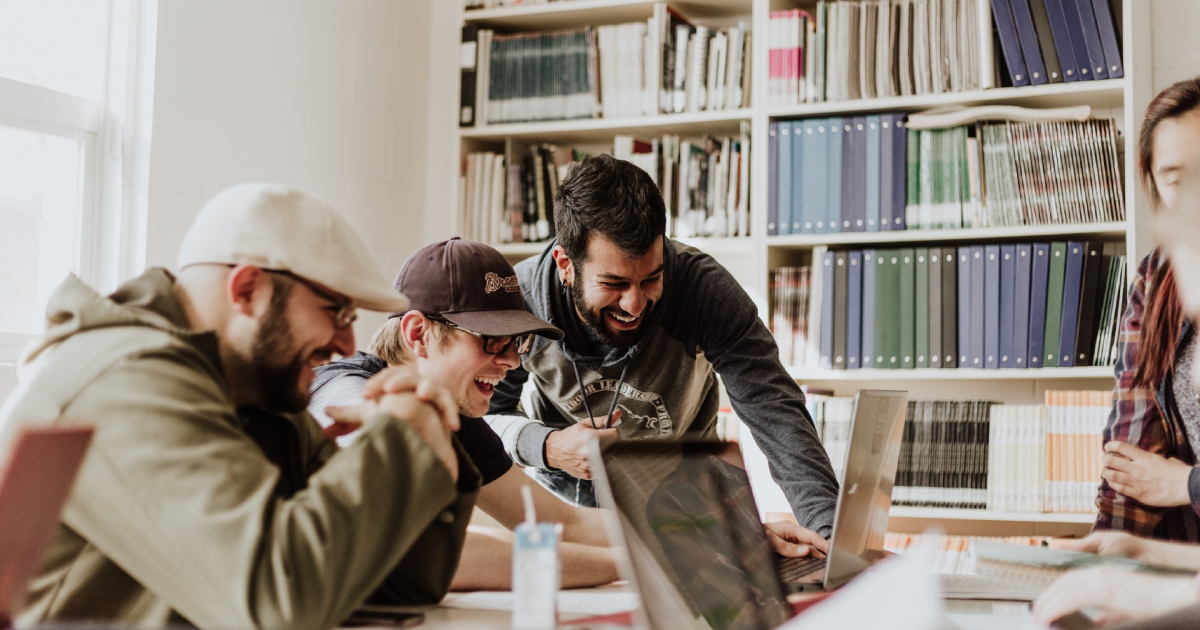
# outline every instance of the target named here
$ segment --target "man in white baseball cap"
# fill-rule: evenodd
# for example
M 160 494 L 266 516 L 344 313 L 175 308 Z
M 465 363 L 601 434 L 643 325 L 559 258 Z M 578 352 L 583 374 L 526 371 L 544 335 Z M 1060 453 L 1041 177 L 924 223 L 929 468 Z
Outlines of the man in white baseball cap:
M 152 268 L 105 298 L 71 275 L 49 300 L 46 333 L 26 350 L 20 369 L 21 384 L 0 410 L 0 425 L 9 436 L 18 424 L 91 424 L 96 428 L 92 446 L 17 623 L 88 620 L 142 627 L 186 623 L 202 627 L 334 627 L 365 601 L 420 604 L 440 600 L 453 576 L 480 478 L 452 434 L 458 427 L 457 405 L 444 389 L 413 374 L 389 370 L 367 384 L 358 413 L 365 425 L 357 441 L 339 451 L 305 410 L 313 367 L 355 350 L 352 324 L 356 308 L 398 312 L 409 307 L 370 259 L 361 240 L 331 207 L 304 191 L 274 184 L 242 184 L 221 192 L 201 210 L 181 247 L 178 276 Z

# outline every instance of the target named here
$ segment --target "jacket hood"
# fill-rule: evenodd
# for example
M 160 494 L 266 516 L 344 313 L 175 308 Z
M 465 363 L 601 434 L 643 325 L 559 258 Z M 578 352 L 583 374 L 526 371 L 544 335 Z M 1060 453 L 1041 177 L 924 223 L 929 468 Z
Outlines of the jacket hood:
M 349 374 L 368 379 L 387 367 L 387 363 L 374 355 L 360 351 L 357 351 L 354 355 L 315 368 L 315 374 L 314 381 L 310 388 L 310 392 L 315 394 L 320 388 L 338 376 Z
M 212 351 L 216 354 L 216 337 L 211 333 L 197 333 L 190 330 L 182 307 L 173 291 L 175 277 L 163 268 L 154 268 L 120 286 L 111 296 L 102 296 L 72 273 L 53 293 L 47 304 L 45 333 L 26 347 L 20 361 L 22 365 L 32 362 L 44 350 L 77 334 L 101 328 L 119 326 L 144 326 L 169 332 L 175 335 L 190 338 L 206 336 L 211 337 Z

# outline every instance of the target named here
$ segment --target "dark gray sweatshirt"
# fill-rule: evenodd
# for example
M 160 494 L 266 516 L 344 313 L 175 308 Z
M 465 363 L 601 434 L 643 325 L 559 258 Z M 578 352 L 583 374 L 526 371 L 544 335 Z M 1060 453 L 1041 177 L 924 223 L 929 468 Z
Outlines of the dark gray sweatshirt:
M 781 364 L 776 343 L 759 316 L 755 304 L 731 275 L 709 255 L 669 239 L 664 246 L 664 293 L 643 324 L 647 331 L 635 347 L 610 350 L 604 357 L 589 356 L 597 341 L 575 312 L 569 292 L 559 282 L 550 244 L 542 254 L 515 265 L 527 309 L 563 330 L 566 337 L 558 343 L 538 336 L 518 367 L 497 386 L 487 419 L 515 461 L 533 469 L 542 482 L 568 500 L 587 505 L 595 504 L 590 483 L 547 467 L 544 442 L 551 431 L 588 421 L 573 363 L 577 365 L 590 410 L 599 419 L 606 414 L 623 370 L 625 374 L 617 406 L 623 414 L 619 429 L 623 439 L 714 437 L 719 401 L 718 374 L 725 385 L 733 407 L 767 457 L 773 478 L 781 486 L 800 525 L 829 537 L 835 510 L 838 483 L 805 406 L 803 393 Z M 531 377 L 534 387 L 531 410 L 520 405 L 522 388 Z

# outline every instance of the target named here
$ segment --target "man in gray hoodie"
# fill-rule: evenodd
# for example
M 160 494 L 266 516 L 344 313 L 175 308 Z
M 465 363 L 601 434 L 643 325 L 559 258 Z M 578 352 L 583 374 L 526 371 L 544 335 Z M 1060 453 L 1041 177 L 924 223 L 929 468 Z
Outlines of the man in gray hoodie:
M 516 369 L 497 385 L 487 419 L 517 463 L 535 468 L 539 480 L 565 498 L 581 505 L 595 505 L 586 453 L 588 440 L 705 437 L 714 435 L 719 399 L 717 376 L 721 377 L 735 410 L 766 455 L 773 475 L 788 499 L 807 542 L 824 551 L 835 511 L 837 482 L 804 404 L 803 393 L 781 364 L 773 337 L 760 319 L 755 304 L 730 274 L 708 255 L 664 237 L 666 212 L 659 189 L 645 172 L 630 163 L 603 154 L 578 163 L 561 185 L 553 205 L 557 237 L 541 255 L 515 265 L 527 309 L 565 332 L 563 341 L 537 338 Z M 520 406 L 521 389 L 530 378 L 534 386 L 530 410 Z

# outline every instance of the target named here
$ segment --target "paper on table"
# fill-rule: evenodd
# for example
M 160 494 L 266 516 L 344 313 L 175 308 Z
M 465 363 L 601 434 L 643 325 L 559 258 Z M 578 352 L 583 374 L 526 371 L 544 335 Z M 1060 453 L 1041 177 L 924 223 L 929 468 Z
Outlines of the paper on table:
M 814 630 L 832 628 L 888 628 L 892 630 L 926 630 L 937 627 L 942 620 L 943 606 L 939 577 L 927 569 L 931 560 L 932 548 L 920 547 L 905 555 L 896 555 L 882 561 L 841 588 L 827 598 L 781 626 L 778 630 Z
M 605 615 L 632 611 L 640 607 L 637 592 L 627 591 L 593 590 L 581 590 L 579 591 L 563 591 L 558 594 L 558 612 L 564 614 L 593 615 Z M 442 600 L 441 605 L 450 608 L 511 611 L 513 606 L 512 592 L 508 591 L 479 591 L 467 593 L 452 593 Z

